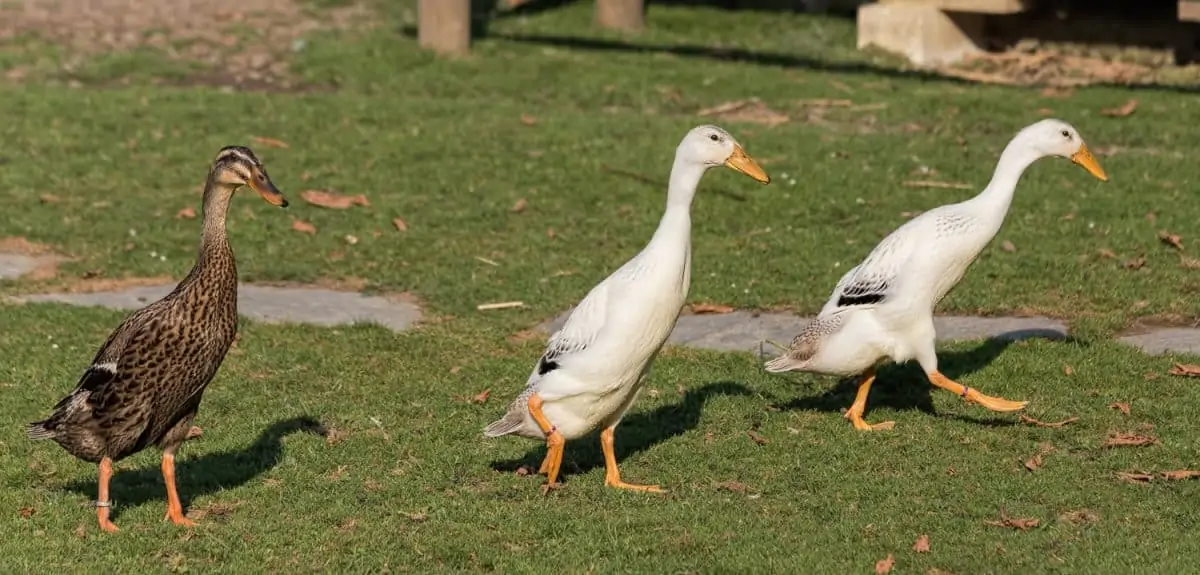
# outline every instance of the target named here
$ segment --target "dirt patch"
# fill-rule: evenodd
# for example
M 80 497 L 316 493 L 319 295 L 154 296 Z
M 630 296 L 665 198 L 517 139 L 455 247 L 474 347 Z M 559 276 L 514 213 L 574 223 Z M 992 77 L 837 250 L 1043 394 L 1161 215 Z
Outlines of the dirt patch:
M 1175 66 L 1166 53 L 1148 55 L 1132 49 L 1116 53 L 1097 53 L 1080 46 L 1047 44 L 1031 41 L 1020 43 L 1010 50 L 1002 53 L 985 53 L 972 57 L 961 63 L 941 68 L 937 71 L 948 76 L 985 83 L 1026 86 L 1043 86 L 1064 89 L 1095 84 L 1131 85 L 1157 83 L 1173 84 L 1194 82 L 1200 75 L 1200 66 Z M 1045 93 L 1050 98 L 1061 94 Z
M 16 257 L 10 262 L 0 262 L 0 268 L 10 271 L 12 276 L 35 281 L 43 281 L 55 278 L 58 274 L 58 265 L 67 259 L 54 253 L 49 246 L 32 242 L 23 237 L 0 238 L 0 256 L 12 255 Z M 10 273 L 0 273 L 0 277 L 8 277 Z
M 129 52 L 149 48 L 173 61 L 199 64 L 206 72 L 197 75 L 207 84 L 219 83 L 245 88 L 291 89 L 297 84 L 288 71 L 288 56 L 303 47 L 304 36 L 320 29 L 335 29 L 358 25 L 369 25 L 369 10 L 356 2 L 345 6 L 315 9 L 289 0 L 17 0 L 0 2 L 0 43 L 31 36 L 62 46 L 67 54 L 60 66 L 68 76 L 89 57 L 101 54 Z M 9 80 L 20 81 L 28 73 L 28 68 L 15 67 L 5 73 Z

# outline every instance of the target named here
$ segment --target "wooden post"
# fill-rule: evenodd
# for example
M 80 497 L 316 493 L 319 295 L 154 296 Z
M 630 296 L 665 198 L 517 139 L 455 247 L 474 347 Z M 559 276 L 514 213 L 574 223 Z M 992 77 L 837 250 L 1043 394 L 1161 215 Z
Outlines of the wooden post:
M 470 42 L 471 20 L 471 0 L 419 0 L 418 9 L 418 28 L 419 46 L 444 55 L 461 55 L 468 53 Z
M 642 29 L 644 25 L 644 0 L 596 0 L 595 19 L 596 26 L 627 31 L 637 31 Z

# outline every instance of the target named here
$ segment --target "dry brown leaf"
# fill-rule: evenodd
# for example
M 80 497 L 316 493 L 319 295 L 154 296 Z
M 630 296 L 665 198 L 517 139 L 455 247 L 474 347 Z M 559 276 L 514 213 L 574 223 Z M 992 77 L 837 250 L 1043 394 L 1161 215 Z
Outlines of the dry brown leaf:
M 1175 234 L 1165 230 L 1161 230 L 1158 234 L 1160 241 L 1176 249 L 1183 250 L 1182 238 L 1179 234 Z
M 1147 435 L 1141 435 L 1134 433 L 1115 432 L 1117 433 L 1110 433 L 1102 445 L 1104 447 L 1121 447 L 1125 446 L 1136 447 L 1158 444 L 1159 440 L 1156 437 Z
M 461 370 L 461 366 L 454 366 L 450 368 L 449 373 L 452 374 L 458 374 Z
M 1043 463 L 1043 453 L 1037 453 L 1030 458 L 1025 461 L 1024 465 L 1027 470 L 1032 472 L 1042 467 Z
M 1114 475 L 1121 480 L 1130 483 L 1145 483 L 1153 480 L 1153 476 L 1149 474 L 1133 472 L 1118 472 Z
M 1200 269 L 1200 259 L 1185 256 L 1181 254 L 1180 259 L 1180 263 L 1181 267 L 1188 269 Z
M 1098 254 L 1101 258 L 1108 259 L 1113 259 L 1118 256 L 1110 249 L 1103 248 L 1098 250 Z
M 936 181 L 928 180 L 915 180 L 902 182 L 905 187 L 927 188 L 954 189 L 962 189 L 967 190 L 973 187 L 965 183 Z
M 403 219 L 399 218 L 394 218 L 392 221 L 393 225 L 397 231 L 404 232 L 408 231 L 408 225 Z
M 1130 415 L 1131 411 L 1130 405 L 1128 403 L 1118 402 L 1114 402 L 1108 405 L 1110 408 L 1119 410 L 1121 412 L 1125 415 Z
M 1123 265 L 1126 269 L 1134 270 L 1141 269 L 1145 265 L 1146 261 L 1144 254 L 1141 254 L 1135 258 L 1126 261 Z
M 1069 365 L 1065 365 L 1064 363 L 1064 374 L 1068 376 L 1070 376 L 1074 374 L 1074 369 Z
M 176 219 L 194 219 L 197 215 L 194 208 L 190 207 L 185 207 L 177 212 L 175 216 Z
M 340 194 L 336 192 L 315 190 L 305 190 L 299 195 L 303 200 L 312 205 L 330 209 L 347 209 L 355 205 L 366 207 L 370 205 L 368 200 L 365 195 L 361 194 L 350 196 Z
M 912 548 L 916 553 L 926 553 L 930 551 L 930 540 L 928 535 L 922 533 L 915 542 Z
M 1073 417 L 1057 422 L 1044 422 L 1025 415 L 1021 415 L 1020 420 L 1025 423 L 1037 426 L 1037 427 L 1058 428 L 1062 427 L 1078 420 L 1080 417 Z
M 18 510 L 18 515 L 23 518 L 28 518 L 32 517 L 35 513 L 35 509 L 31 507 L 23 507 Z
M 891 572 L 895 562 L 894 555 L 890 553 L 885 558 L 880 560 L 875 563 L 874 570 L 877 575 L 885 575 Z
M 713 116 L 724 122 L 743 122 L 764 124 L 771 127 L 791 121 L 788 116 L 771 109 L 757 98 L 751 98 L 727 102 L 708 108 L 702 109 L 696 113 L 700 116 Z
M 1101 109 L 1101 114 L 1110 117 L 1126 117 L 1134 113 L 1138 105 L 1137 99 L 1131 99 L 1118 108 Z
M 537 124 L 537 119 L 527 114 L 521 114 L 520 118 L 520 122 L 524 125 L 529 126 L 533 126 Z
M 1056 86 L 1047 86 L 1041 90 L 1040 95 L 1047 98 L 1067 98 L 1074 94 L 1074 88 L 1070 87 Z
M 1008 240 L 1004 240 L 1001 245 L 1001 249 L 1006 252 L 1016 252 L 1016 246 L 1012 242 Z
M 46 193 L 40 195 L 40 202 L 48 204 L 57 203 L 61 202 L 61 198 L 53 194 Z
M 197 438 L 203 436 L 203 429 L 198 426 L 191 426 L 188 431 L 185 437 L 185 440 L 189 440 Z
M 1086 509 L 1081 509 L 1061 513 L 1058 518 L 1060 522 L 1066 522 L 1077 525 L 1084 523 L 1092 523 L 1098 520 L 1099 518 L 1096 514 Z
M 1176 363 L 1173 367 L 1168 370 L 1168 374 L 1177 376 L 1196 377 L 1200 377 L 1200 365 L 1192 364 L 1184 364 Z
M 523 212 L 527 209 L 528 205 L 528 201 L 522 197 L 521 199 L 518 199 L 510 209 L 511 213 L 516 213 L 518 214 Z
M 1005 513 L 1001 512 L 1001 517 L 1000 521 L 989 520 L 984 522 L 986 525 L 993 526 L 1015 528 L 1024 531 L 1040 526 L 1040 520 L 1033 518 L 1014 518 L 1009 516 Z
M 748 489 L 747 485 L 736 481 L 731 480 L 717 483 L 716 488 L 737 493 L 745 493 Z
M 767 439 L 753 431 L 747 431 L 748 435 L 756 444 L 760 445 L 764 445 L 768 443 Z
M 293 220 L 292 225 L 292 229 L 299 232 L 310 234 L 314 234 L 318 231 L 313 225 L 307 222 L 300 220 Z
M 86 538 L 87 533 L 86 528 L 84 524 L 79 524 L 74 531 L 74 535 L 78 538 L 82 539 Z
M 471 403 L 482 404 L 486 402 L 490 395 L 490 387 L 472 397 L 471 399 Z
M 1185 480 L 1200 477 L 1200 471 L 1194 470 L 1175 470 L 1171 471 L 1161 472 L 1160 474 L 1164 479 L 1171 480 Z
M 255 136 L 251 138 L 255 143 L 272 148 L 289 148 L 288 144 L 280 140 L 272 138 Z
M 698 303 L 690 305 L 690 308 L 693 314 L 726 314 L 734 311 L 734 307 L 718 304 Z
M 357 518 L 350 517 L 342 521 L 335 529 L 340 532 L 348 532 L 352 531 L 356 528 L 357 524 Z

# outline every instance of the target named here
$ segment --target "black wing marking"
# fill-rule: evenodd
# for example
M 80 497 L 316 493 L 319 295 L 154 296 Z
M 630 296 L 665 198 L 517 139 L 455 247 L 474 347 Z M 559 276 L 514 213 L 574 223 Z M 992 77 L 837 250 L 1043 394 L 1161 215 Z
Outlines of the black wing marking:
M 871 284 L 851 284 L 844 289 L 839 297 L 836 305 L 840 308 L 853 306 L 877 304 L 883 301 L 890 286 L 888 282 L 880 282 Z

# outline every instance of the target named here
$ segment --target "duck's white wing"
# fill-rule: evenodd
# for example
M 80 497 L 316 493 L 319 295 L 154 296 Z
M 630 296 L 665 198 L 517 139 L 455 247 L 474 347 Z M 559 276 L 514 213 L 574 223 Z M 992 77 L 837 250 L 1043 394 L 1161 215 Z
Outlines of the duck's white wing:
M 609 297 L 612 290 L 611 282 L 606 280 L 594 287 L 582 301 L 574 308 L 563 326 L 549 338 L 546 348 L 530 376 L 528 383 L 531 386 L 544 375 L 560 367 L 561 362 L 587 349 L 596 339 L 604 326 L 609 302 Z
M 879 306 L 895 295 L 904 271 L 922 243 L 921 238 L 931 220 L 936 221 L 937 214 L 928 212 L 904 224 L 882 240 L 861 263 L 848 271 L 838 282 L 822 311 L 823 316 L 843 309 Z

